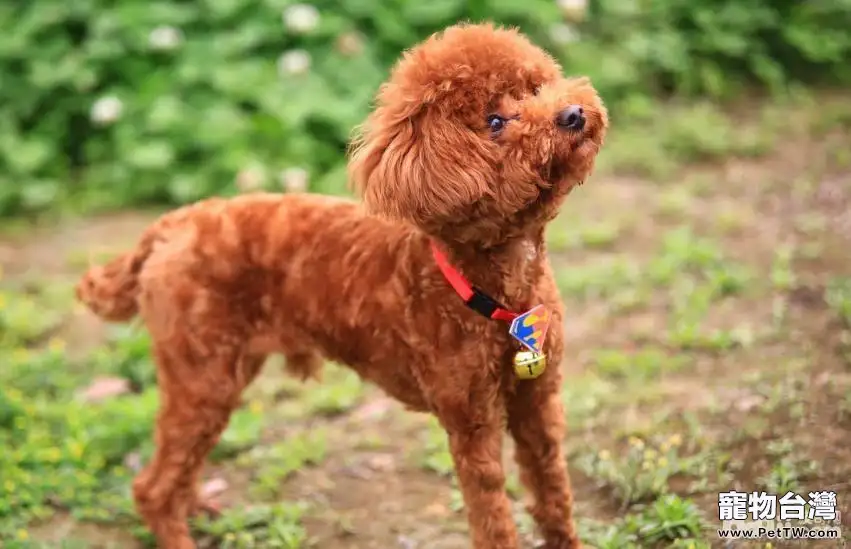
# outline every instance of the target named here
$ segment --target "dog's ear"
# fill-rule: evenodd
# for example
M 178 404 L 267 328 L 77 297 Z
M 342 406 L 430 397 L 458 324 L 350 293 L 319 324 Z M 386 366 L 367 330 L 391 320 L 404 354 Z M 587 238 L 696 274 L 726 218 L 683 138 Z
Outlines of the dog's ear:
M 427 230 L 428 226 L 459 212 L 464 207 L 483 197 L 489 191 L 492 174 L 490 152 L 481 139 L 454 118 L 424 106 L 410 108 L 405 112 L 392 113 L 388 107 L 400 105 L 392 101 L 374 111 L 355 140 L 349 164 L 350 182 L 361 195 L 368 210 L 372 213 L 396 219 L 407 220 Z

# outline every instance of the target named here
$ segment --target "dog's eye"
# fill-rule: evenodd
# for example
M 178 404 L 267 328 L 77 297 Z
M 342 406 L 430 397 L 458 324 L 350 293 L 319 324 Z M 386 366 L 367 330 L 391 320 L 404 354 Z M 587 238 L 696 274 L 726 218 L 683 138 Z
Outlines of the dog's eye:
M 487 119 L 488 124 L 490 130 L 492 134 L 497 134 L 502 131 L 506 123 L 505 119 L 497 115 L 490 115 Z

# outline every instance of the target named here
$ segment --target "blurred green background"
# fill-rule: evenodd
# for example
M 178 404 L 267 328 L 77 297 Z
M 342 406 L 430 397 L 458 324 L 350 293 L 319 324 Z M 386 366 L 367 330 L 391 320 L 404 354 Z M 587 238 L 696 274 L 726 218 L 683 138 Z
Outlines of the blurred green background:
M 567 73 L 590 75 L 611 109 L 616 127 L 653 113 L 653 100 L 671 95 L 726 99 L 746 93 L 785 92 L 790 84 L 837 85 L 851 80 L 851 0 L 796 1 L 782 0 L 347 0 L 304 4 L 283 0 L 201 0 L 172 2 L 133 0 L 37 0 L 2 4 L 0 11 L 0 215 L 6 216 L 65 206 L 99 209 L 142 204 L 179 204 L 212 194 L 252 188 L 299 188 L 306 183 L 315 192 L 340 192 L 344 187 L 344 150 L 353 127 L 365 117 L 376 89 L 403 48 L 458 20 L 490 20 L 519 27 L 561 60 Z

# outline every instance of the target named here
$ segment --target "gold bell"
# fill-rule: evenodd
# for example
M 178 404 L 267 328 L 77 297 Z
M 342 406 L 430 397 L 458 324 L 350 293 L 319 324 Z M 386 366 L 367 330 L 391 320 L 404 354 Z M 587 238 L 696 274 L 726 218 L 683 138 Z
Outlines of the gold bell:
M 545 371 L 547 364 L 545 354 L 541 354 L 530 351 L 518 351 L 514 357 L 514 370 L 519 379 L 534 379 L 538 377 Z

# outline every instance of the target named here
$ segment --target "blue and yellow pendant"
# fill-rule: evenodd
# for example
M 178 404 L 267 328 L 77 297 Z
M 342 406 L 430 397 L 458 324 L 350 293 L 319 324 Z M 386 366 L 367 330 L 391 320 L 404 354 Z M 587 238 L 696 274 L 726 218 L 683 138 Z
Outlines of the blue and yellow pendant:
M 545 371 L 547 363 L 543 348 L 550 319 L 550 313 L 544 305 L 539 305 L 513 319 L 509 329 L 510 335 L 519 341 L 527 350 L 519 351 L 514 358 L 514 369 L 517 376 L 521 379 L 534 379 L 538 377 Z

